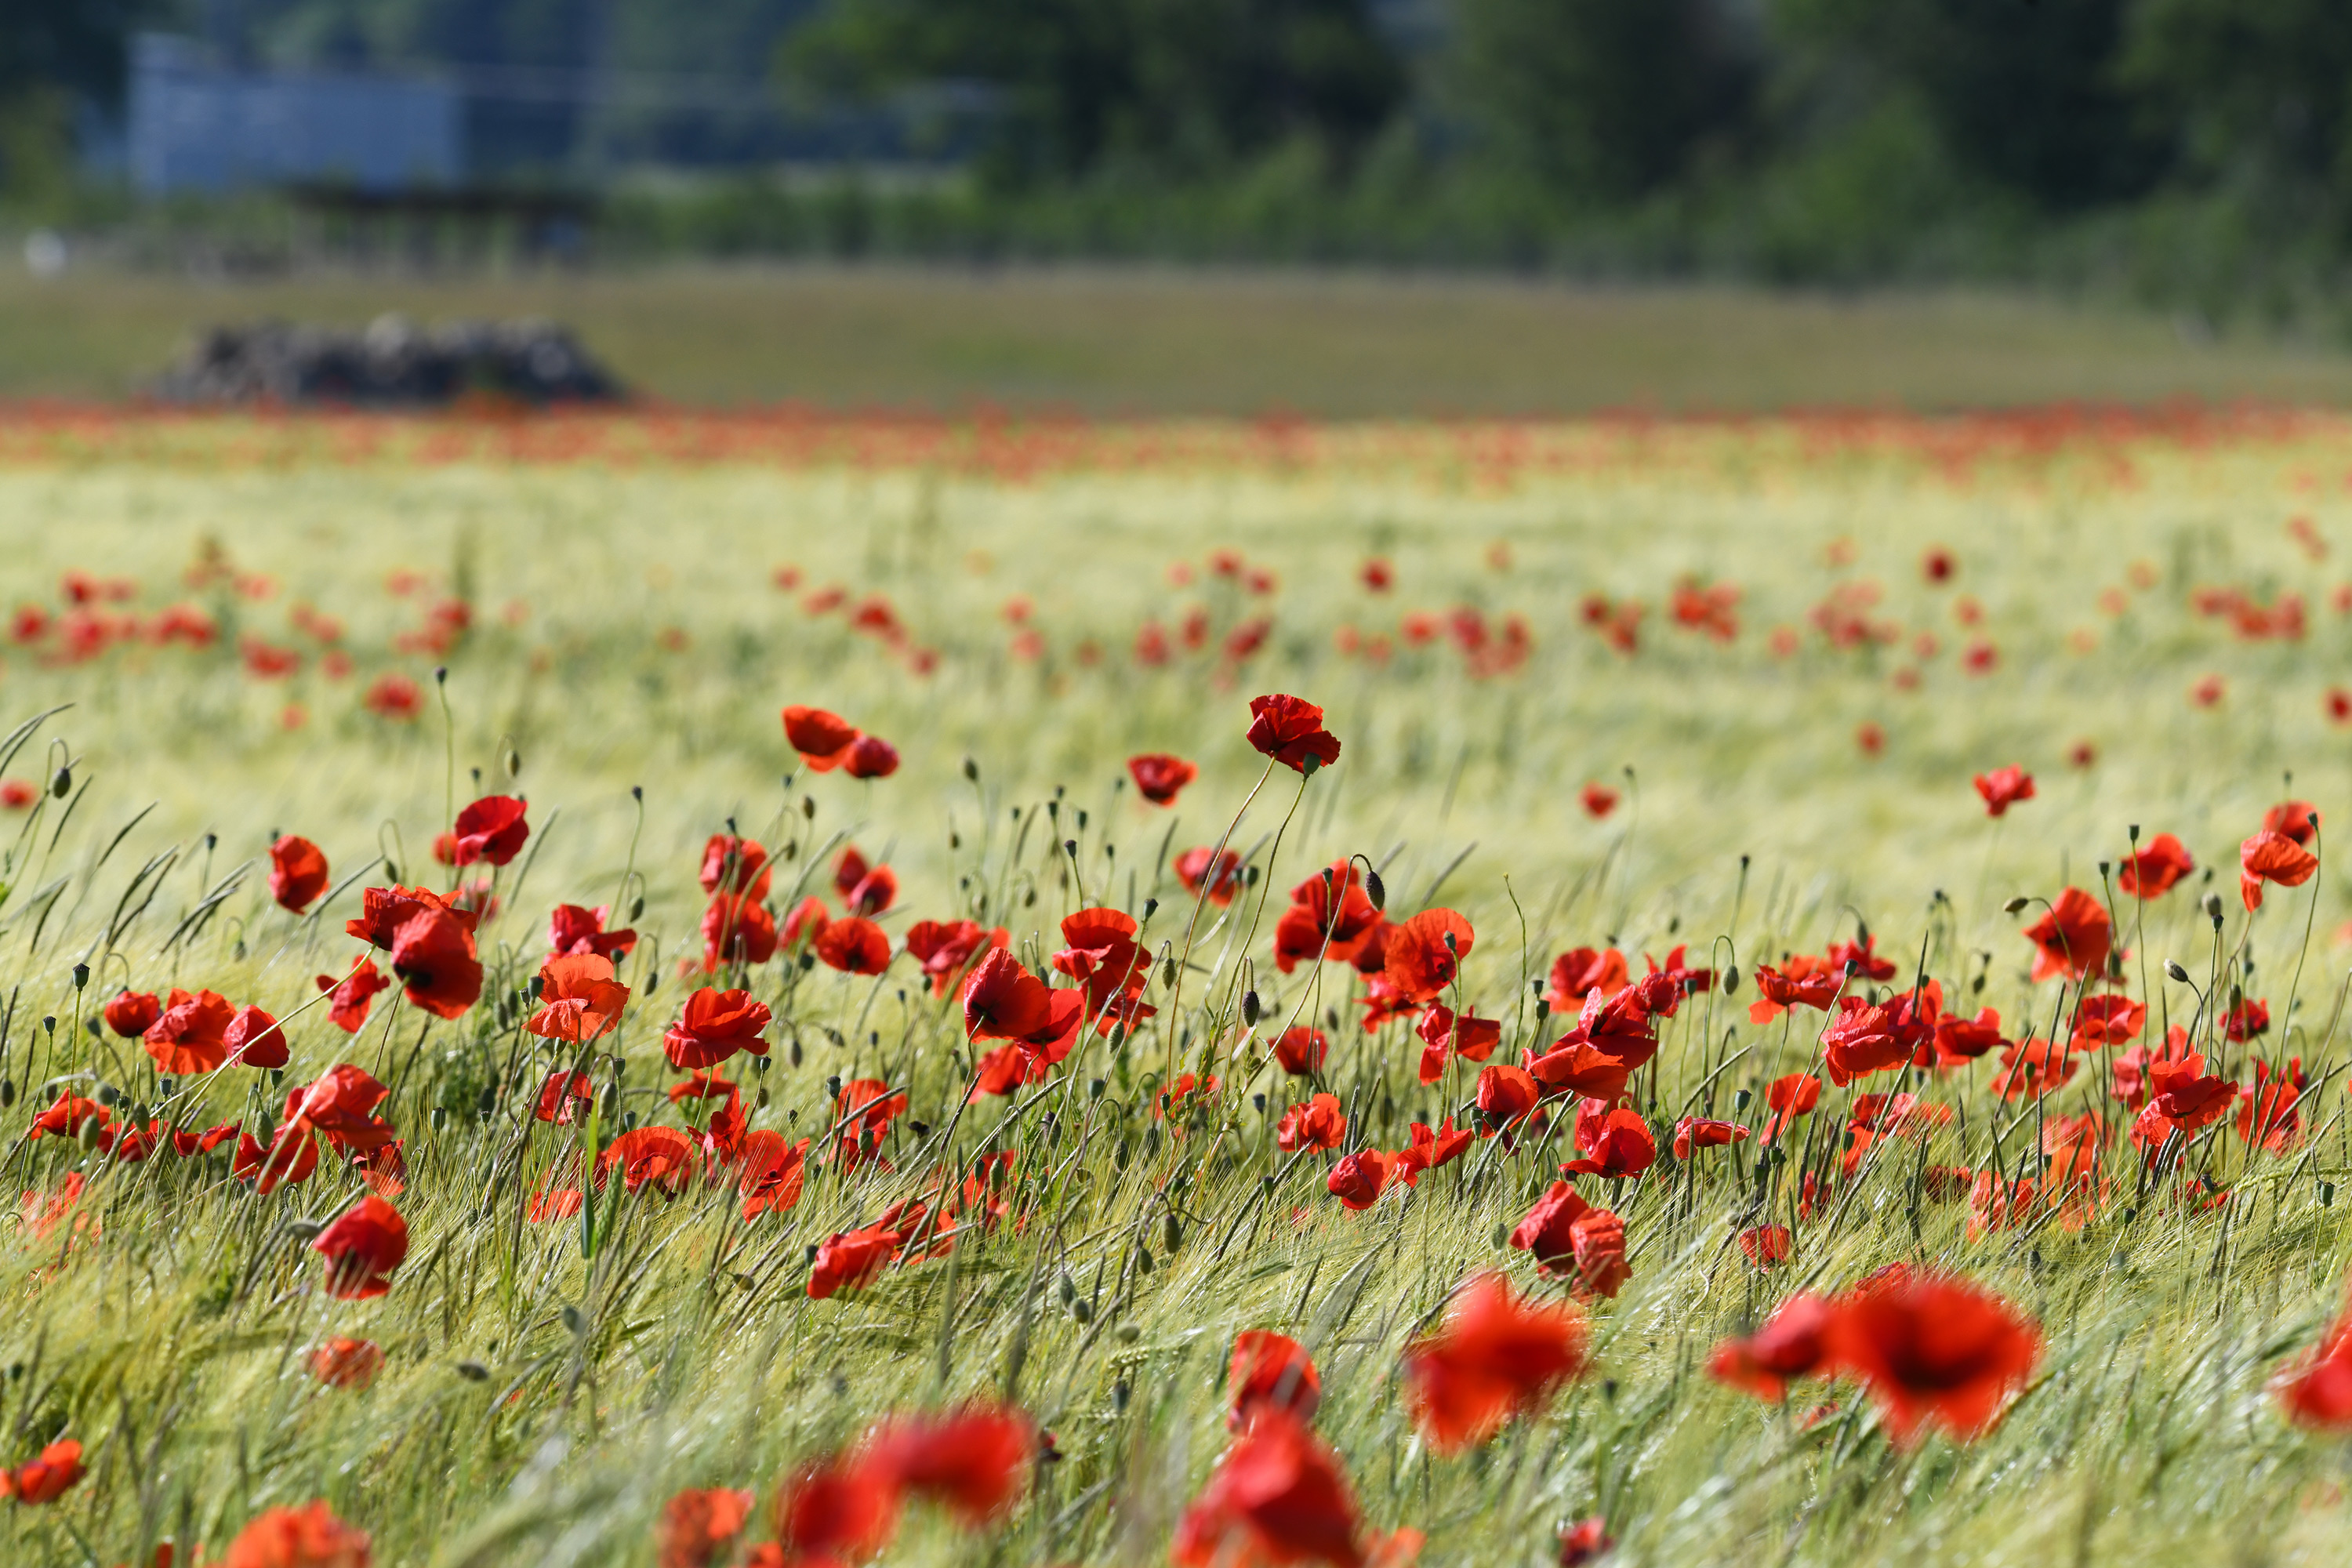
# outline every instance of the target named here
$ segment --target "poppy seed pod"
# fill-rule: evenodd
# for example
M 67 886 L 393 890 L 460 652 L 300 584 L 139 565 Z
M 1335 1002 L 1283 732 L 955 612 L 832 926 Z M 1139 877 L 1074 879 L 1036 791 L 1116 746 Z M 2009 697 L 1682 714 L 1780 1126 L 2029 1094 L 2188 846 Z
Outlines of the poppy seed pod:
M 2209 892 L 2201 901 L 2204 911 L 2210 918 L 2217 921 L 2222 920 L 2223 907 L 2220 896 L 2216 893 Z
M 42 1027 L 47 1034 L 54 1035 L 57 1021 L 54 1016 L 44 1016 L 41 1021 Z
M 104 1130 L 100 1118 L 93 1115 L 86 1118 L 75 1133 L 76 1141 L 82 1151 L 88 1152 L 94 1150 Z
M 2188 971 L 2177 960 L 2167 963 L 2166 971 L 2168 977 L 2176 983 L 2188 984 L 2190 978 Z
M 77 963 L 71 972 L 75 988 L 79 991 L 86 988 L 89 976 L 89 969 L 87 963 Z

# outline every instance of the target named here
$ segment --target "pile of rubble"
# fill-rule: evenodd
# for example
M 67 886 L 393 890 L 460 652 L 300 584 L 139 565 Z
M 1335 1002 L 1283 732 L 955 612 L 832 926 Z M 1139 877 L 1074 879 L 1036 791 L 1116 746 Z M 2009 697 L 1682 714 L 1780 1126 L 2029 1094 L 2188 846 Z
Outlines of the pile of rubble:
M 179 404 L 412 408 L 444 406 L 471 396 L 532 405 L 615 402 L 625 398 L 625 388 L 583 350 L 567 329 L 550 321 L 456 322 L 427 328 L 389 314 L 361 330 L 265 322 L 209 328 L 148 389 L 159 400 Z

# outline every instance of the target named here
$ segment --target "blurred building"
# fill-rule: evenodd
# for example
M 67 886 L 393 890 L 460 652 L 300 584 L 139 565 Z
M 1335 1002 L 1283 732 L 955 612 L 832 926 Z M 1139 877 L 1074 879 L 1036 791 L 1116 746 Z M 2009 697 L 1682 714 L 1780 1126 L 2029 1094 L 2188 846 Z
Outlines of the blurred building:
M 464 99 L 457 85 L 432 77 L 333 70 L 281 71 L 239 68 L 194 39 L 147 34 L 133 40 L 128 87 L 126 161 L 131 182 L 142 194 L 216 193 L 302 182 L 331 182 L 367 191 L 454 184 L 465 176 Z

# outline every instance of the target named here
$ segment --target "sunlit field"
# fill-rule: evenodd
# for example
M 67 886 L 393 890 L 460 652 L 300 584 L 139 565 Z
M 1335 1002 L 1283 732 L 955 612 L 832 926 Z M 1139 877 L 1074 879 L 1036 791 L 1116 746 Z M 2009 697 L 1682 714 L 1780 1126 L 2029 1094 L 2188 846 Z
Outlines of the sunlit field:
M 0 427 L 5 646 L 0 753 L 0 1079 L 12 1220 L 0 1238 L 0 1561 L 264 1565 L 1051 1563 L 2340 1563 L 2352 1553 L 2352 1334 L 2335 1334 L 2352 1245 L 2342 1023 L 2352 924 L 2326 832 L 2352 797 L 2352 425 L 2333 415 L 2170 412 L 1555 424 L 944 423 L 761 415 L 413 421 L 19 415 Z

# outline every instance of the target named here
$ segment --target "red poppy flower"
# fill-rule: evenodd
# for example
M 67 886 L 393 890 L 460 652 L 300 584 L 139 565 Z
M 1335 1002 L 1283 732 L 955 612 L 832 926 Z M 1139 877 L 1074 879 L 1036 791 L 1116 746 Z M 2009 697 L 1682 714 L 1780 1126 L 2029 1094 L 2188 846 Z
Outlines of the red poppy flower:
M 656 1524 L 656 1568 L 710 1568 L 729 1556 L 729 1549 L 748 1521 L 755 1500 L 753 1492 L 730 1489 L 681 1490 L 665 1504 Z
M 1360 1211 L 1370 1207 L 1378 1198 L 1397 1169 L 1400 1156 L 1368 1148 L 1342 1158 L 1327 1176 L 1327 1189 L 1352 1211 Z
M 367 1195 L 349 1208 L 315 1238 L 311 1248 L 329 1260 L 325 1285 L 330 1294 L 341 1300 L 362 1300 L 382 1296 L 390 1289 L 390 1277 L 405 1258 L 409 1244 L 408 1226 L 393 1206 L 378 1196 Z
M 2106 909 L 2098 900 L 2078 889 L 2070 887 L 2063 890 L 2044 917 L 2023 933 L 2039 949 L 2032 976 L 2036 983 L 2063 973 L 2071 980 L 2103 972 L 2112 944 L 2112 925 Z
M 1843 985 L 1843 965 L 1832 965 L 1827 960 L 1800 954 L 1785 960 L 1785 970 L 1759 963 L 1752 974 L 1760 998 L 1748 1008 L 1752 1024 L 1767 1024 L 1798 1005 L 1826 1013 L 1834 1004 Z
M 976 1039 L 1019 1039 L 1046 1026 L 1052 1016 L 1052 998 L 1045 984 L 1030 973 L 1007 949 L 992 947 L 965 979 L 962 995 L 967 1037 Z
M 2316 808 L 2310 802 L 2292 799 L 2277 805 L 2266 811 L 2262 825 L 2264 830 L 2279 833 L 2300 846 L 2308 846 L 2316 831 Z
M 681 1069 L 709 1068 L 729 1059 L 740 1051 L 764 1057 L 767 1047 L 761 1033 L 771 1019 L 770 1009 L 743 990 L 720 990 L 706 987 L 690 994 L 678 1022 L 671 1026 L 665 1035 L 665 1051 L 672 1066 Z
M 612 1168 L 620 1168 L 626 1191 L 635 1194 L 650 1184 L 664 1196 L 677 1196 L 698 1173 L 698 1161 L 693 1140 L 682 1130 L 660 1125 L 646 1125 L 623 1133 L 598 1158 L 594 1173 L 597 1186 L 602 1189 Z
M 1410 1404 L 1419 1430 L 1437 1453 L 1452 1455 L 1485 1442 L 1515 1415 L 1532 1415 L 1586 1365 L 1586 1327 L 1581 1314 L 1570 1307 L 1531 1306 L 1519 1300 L 1503 1275 L 1489 1273 L 1474 1280 L 1456 1297 L 1438 1331 L 1414 1343 L 1405 1353 Z
M 1451 1009 L 1439 1003 L 1427 1008 L 1416 1026 L 1416 1032 L 1425 1043 L 1418 1071 L 1419 1081 L 1425 1085 L 1439 1081 L 1450 1055 L 1457 1052 L 1463 1058 L 1482 1063 L 1500 1042 L 1501 1020 L 1481 1019 L 1467 1012 L 1457 1017 Z
M 2299 887 L 2312 877 L 2318 866 L 2317 858 L 2284 833 L 2266 828 L 2243 841 L 2241 849 L 2241 892 L 2245 908 L 2251 911 L 2263 906 L 2263 882 L 2269 881 L 2289 888 Z
M 712 973 L 724 964 L 740 963 L 753 965 L 768 963 L 774 955 L 778 942 L 777 928 L 767 908 L 752 899 L 722 894 L 712 897 L 699 926 L 705 945 L 704 972 Z
M 1559 954 L 1551 966 L 1545 999 L 1553 1013 L 1572 1013 L 1581 1009 L 1591 991 L 1598 987 L 1605 998 L 1612 997 L 1631 983 L 1627 958 L 1616 949 L 1600 950 L 1581 948 Z
M 365 889 L 362 916 L 346 923 L 347 933 L 380 949 L 390 950 L 403 926 L 422 911 L 448 909 L 469 934 L 474 930 L 477 917 L 471 911 L 454 908 L 448 900 L 427 889 L 395 886 L 390 889 Z
M 1580 1102 L 1574 1131 L 1576 1143 L 1584 1157 L 1563 1163 L 1562 1172 L 1619 1178 L 1641 1174 L 1655 1162 L 1654 1138 L 1640 1112 L 1628 1109 L 1610 1109 L 1607 1100 L 1586 1099 Z
M 1444 908 L 1422 911 L 1391 929 L 1387 942 L 1385 973 L 1400 995 L 1419 1005 L 1434 1002 L 1455 980 L 1460 960 L 1469 955 L 1475 939 L 1470 922 L 1457 912 Z
M 1595 1562 L 1614 1549 L 1615 1542 L 1606 1531 L 1604 1521 L 1599 1515 L 1586 1519 L 1562 1532 L 1559 1542 L 1560 1568 L 1580 1568 Z
M 233 1541 L 220 1568 L 370 1568 L 371 1542 L 369 1535 L 337 1518 L 326 1501 L 317 1500 L 299 1509 L 272 1507 L 255 1518 Z
M 2242 1044 L 2267 1032 L 2271 1020 L 2270 1011 L 2264 999 L 2244 998 L 2239 1005 L 2224 1011 L 2221 1022 L 2225 1039 Z
M 1320 1071 L 1328 1057 L 1330 1043 L 1323 1031 L 1295 1026 L 1285 1030 L 1274 1044 L 1274 1058 L 1286 1073 L 1294 1076 L 1310 1076 Z
M 2300 1104 L 2309 1087 L 2300 1058 L 2295 1058 L 2283 1070 L 2261 1060 L 2253 1063 L 2254 1085 L 2243 1096 L 2234 1122 L 2240 1138 L 2273 1154 L 2292 1153 L 2302 1142 Z
M 1532 1253 L 1541 1273 L 1573 1278 L 1591 1294 L 1613 1298 L 1630 1274 L 1625 1263 L 1622 1222 L 1614 1213 L 1591 1205 L 1566 1181 L 1556 1181 L 1510 1234 L 1510 1246 Z
M 1171 1114 L 1181 1116 L 1186 1110 L 1187 1102 L 1202 1103 L 1214 1100 L 1221 1088 L 1221 1080 L 1213 1074 L 1199 1076 L 1188 1072 L 1181 1074 L 1156 1096 L 1152 1112 L 1154 1119 Z
M 1132 756 L 1128 763 L 1128 767 L 1139 794 L 1151 804 L 1163 806 L 1172 805 L 1182 789 L 1196 779 L 1199 771 L 1192 763 L 1173 754 L 1155 753 Z
M 231 1168 L 235 1180 L 255 1184 L 257 1194 L 267 1195 L 283 1184 L 301 1184 L 316 1172 L 319 1158 L 316 1142 L 307 1126 L 296 1122 L 279 1128 L 266 1149 L 248 1132 L 240 1131 Z
M 603 927 L 610 908 L 602 905 L 592 910 L 580 906 L 564 904 L 556 906 L 551 914 L 550 930 L 551 957 L 593 952 L 614 960 L 632 950 L 635 943 L 635 932 L 630 929 L 608 931 Z
M 1229 905 L 1239 888 L 1240 856 L 1230 849 L 1220 852 L 1205 846 L 1188 849 L 1179 856 L 1174 866 L 1183 889 L 1197 899 L 1204 896 L 1221 907 Z M 1213 860 L 1215 867 L 1214 879 L 1210 879 Z
M 452 910 L 433 908 L 413 916 L 396 933 L 390 953 L 392 968 L 404 984 L 404 995 L 414 1005 L 446 1020 L 460 1016 L 480 998 L 484 970 L 477 956 L 473 932 Z
M 902 1493 L 942 1504 L 965 1525 L 977 1527 L 1005 1512 L 1026 1489 L 1037 1445 L 1034 1427 L 1025 1415 L 1009 1409 L 976 1405 L 941 1416 L 915 1417 L 887 1423 L 868 1441 L 866 1461 Z
M 742 1199 L 742 1217 L 747 1223 L 762 1212 L 788 1213 L 799 1203 L 804 1187 L 805 1161 L 811 1140 L 788 1141 L 780 1133 L 766 1129 L 747 1133 L 741 1150 L 739 1192 Z
M 1475 1137 L 1470 1130 L 1456 1130 L 1450 1115 L 1433 1131 L 1419 1121 L 1410 1122 L 1412 1143 L 1398 1152 L 1398 1176 L 1409 1185 L 1415 1185 L 1420 1173 L 1443 1167 L 1462 1156 Z
M 2283 1371 L 2273 1383 L 2273 1389 L 2289 1418 L 2298 1425 L 2315 1429 L 2338 1432 L 2352 1430 L 2352 1310 L 2338 1316 L 2315 1348 Z
M 2147 1015 L 2146 1005 L 2120 994 L 2106 994 L 2084 998 L 2077 1007 L 2072 1046 L 2078 1047 L 2090 1046 L 2104 1047 L 2126 1044 L 2140 1033 Z
M 1841 1088 L 1873 1072 L 1906 1065 L 1913 1050 L 1899 1030 L 1894 1008 L 1886 1005 L 1872 1005 L 1854 996 L 1841 997 L 1838 1009 L 1821 1036 L 1824 1062 L 1831 1080 Z
M 2205 1058 L 2192 1051 L 2181 1058 L 2153 1061 L 2146 1069 L 2148 1099 L 2134 1125 L 2133 1142 L 2153 1150 L 2173 1134 L 2190 1134 L 2224 1118 L 2238 1097 L 2238 1086 L 2231 1080 L 2205 1074 Z
M 859 737 L 859 731 L 838 716 L 824 710 L 794 705 L 782 710 L 782 723 L 787 741 L 814 772 L 829 772 L 847 762 L 850 748 Z
M 2072 1079 L 2081 1065 L 2066 1047 L 2036 1038 L 2004 1047 L 2000 1070 L 1994 1075 L 1990 1087 L 1998 1097 L 2007 1100 L 2047 1095 Z
M 1309 765 L 1328 766 L 1336 763 L 1341 752 L 1340 742 L 1323 728 L 1323 709 L 1296 697 L 1280 694 L 1254 698 L 1250 705 L 1253 720 L 1245 737 L 1255 750 L 1277 763 L 1305 773 L 1312 771 Z
M 2024 1385 L 2040 1356 L 2041 1341 L 2037 1327 L 2000 1298 L 1958 1279 L 1916 1275 L 1851 1295 L 1841 1302 L 1827 1332 L 1832 1361 L 1859 1378 L 1879 1406 L 1882 1421 L 1898 1444 L 1913 1442 L 1923 1426 L 1933 1422 L 1962 1440 L 1979 1436 L 1993 1425 L 2009 1398 Z
M 1676 1123 L 1673 1145 L 1677 1160 L 1689 1160 L 1693 1149 L 1727 1146 L 1745 1140 L 1750 1135 L 1748 1128 L 1732 1122 L 1685 1116 Z
M 373 1383 L 382 1367 L 383 1357 L 381 1348 L 371 1342 L 336 1336 L 316 1349 L 309 1359 L 310 1369 L 317 1381 L 333 1388 L 363 1389 Z
M 906 951 L 913 957 L 930 984 L 934 997 L 944 997 L 976 953 L 991 946 L 1003 947 L 1003 933 L 993 932 L 970 921 L 945 922 L 924 921 L 910 926 L 906 937 Z
M 1227 1564 L 1321 1563 L 1339 1568 L 1361 1568 L 1365 1558 L 1359 1543 L 1357 1510 L 1339 1459 L 1311 1431 L 1287 1412 L 1269 1408 L 1236 1440 L 1178 1522 L 1170 1558 L 1181 1568 L 1221 1568 Z
M 541 969 L 541 1006 L 524 1026 L 533 1036 L 575 1045 L 588 1044 L 616 1026 L 631 991 L 616 982 L 611 960 L 593 953 L 549 958 Z
M 455 865 L 463 866 L 484 862 L 498 868 L 510 863 L 529 837 L 525 802 L 513 797 L 496 795 L 476 800 L 459 812 L 454 826 Z
M 282 907 L 299 915 L 325 889 L 330 879 L 328 863 L 322 853 L 310 841 L 292 835 L 278 838 L 270 847 L 271 868 L 268 881 L 273 899 Z
M 1528 1069 L 1496 1063 L 1482 1069 L 1476 1081 L 1475 1099 L 1478 1111 L 1491 1129 L 1515 1122 L 1533 1110 L 1543 1093 Z
M 143 1036 L 160 1018 L 163 1008 L 152 994 L 136 993 L 126 988 L 105 1004 L 103 1015 L 107 1026 L 119 1037 L 128 1039 Z
M 1050 958 L 1055 970 L 1084 984 L 1090 1010 L 1099 1011 L 1117 998 L 1139 994 L 1150 978 L 1150 959 L 1134 939 L 1139 926 L 1133 917 L 1115 909 L 1098 907 L 1080 910 L 1064 919 L 1060 928 L 1066 946 Z
M 1759 1142 L 1767 1145 L 1774 1143 L 1795 1118 L 1810 1113 L 1818 1104 L 1822 1087 L 1821 1079 L 1809 1074 L 1789 1074 L 1773 1080 L 1766 1089 L 1766 1103 L 1770 1113 L 1762 1128 Z
M 351 973 L 340 979 L 324 973 L 314 978 L 319 990 L 329 993 L 328 1016 L 331 1024 L 348 1034 L 356 1034 L 365 1026 L 374 994 L 390 988 L 392 982 L 381 973 L 372 960 L 363 957 Z
M 894 1532 L 901 1500 L 895 1488 L 878 1468 L 862 1463 L 835 1462 L 797 1473 L 780 1492 L 773 1508 L 779 1543 L 757 1549 L 748 1561 L 747 1568 L 821 1568 L 824 1565 L 866 1562 L 887 1545 Z
M 284 1068 L 289 1060 L 288 1043 L 274 1016 L 257 1006 L 249 1005 L 237 1010 L 223 1031 L 223 1040 L 227 1049 L 226 1065 L 238 1065 L 265 1069 Z
M 843 1289 L 856 1290 L 871 1283 L 889 1262 L 903 1238 L 898 1231 L 877 1226 L 836 1234 L 821 1244 L 805 1290 L 810 1299 L 825 1300 Z
M 1246 1431 L 1261 1410 L 1280 1410 L 1303 1422 L 1311 1420 L 1320 1400 L 1320 1379 L 1312 1362 L 1299 1343 L 1279 1333 L 1265 1331 L 1244 1331 L 1235 1336 L 1228 1382 L 1234 1392 L 1229 1427 Z
M 1863 931 L 1858 941 L 1835 942 L 1831 945 L 1826 956 L 1832 973 L 1842 974 L 1849 973 L 1864 979 L 1881 981 L 1892 979 L 1897 972 L 1895 964 L 1874 952 L 1875 934 Z
M 834 873 L 834 887 L 851 915 L 870 916 L 885 912 L 895 901 L 898 890 L 897 878 L 887 866 L 870 867 L 855 847 L 845 848 Z
M 1974 787 L 1985 803 L 1988 816 L 1996 817 L 2003 816 L 2011 805 L 2036 797 L 2033 777 L 2017 765 L 2009 765 L 1974 778 Z
M 2126 894 L 2147 900 L 2168 892 L 2196 867 L 2181 841 L 2171 834 L 2158 834 L 2143 847 L 2123 859 L 2118 869 L 2117 884 Z
M 813 942 L 813 951 L 825 965 L 847 973 L 862 975 L 880 974 L 888 965 L 893 952 L 887 934 L 871 921 L 854 916 L 831 921 Z
M 569 1073 L 560 1070 L 548 1075 L 537 1100 L 533 1114 L 537 1121 L 567 1126 L 574 1121 L 577 1110 L 592 1101 L 594 1095 L 593 1080 L 586 1073 Z
M 697 879 L 706 896 L 724 892 L 763 902 L 771 889 L 771 870 L 768 853 L 761 844 L 731 834 L 718 834 L 707 839 L 704 856 Z
M 1769 1268 L 1788 1261 L 1794 1254 L 1791 1232 L 1785 1226 L 1769 1225 L 1748 1227 L 1739 1232 L 1738 1238 L 1742 1250 L 1750 1264 L 1759 1268 Z
M 184 1077 L 215 1071 L 226 1062 L 229 1051 L 225 1034 L 236 1011 L 218 994 L 205 989 L 193 994 L 175 988 L 169 994 L 168 1005 L 144 1035 L 145 1047 L 161 1075 Z
M 1286 1153 L 1307 1149 L 1328 1151 L 1339 1148 L 1345 1142 L 1347 1122 L 1339 1099 L 1331 1093 L 1318 1093 L 1307 1103 L 1286 1108 L 1276 1125 L 1276 1146 Z
M 1612 813 L 1621 799 L 1619 792 L 1596 782 L 1587 782 L 1578 793 L 1580 804 L 1589 816 L 1595 819 L 1604 818 Z
M 1764 1400 L 1777 1402 L 1786 1398 L 1790 1380 L 1833 1372 L 1830 1331 L 1838 1310 L 1835 1304 L 1821 1297 L 1801 1293 L 1790 1297 L 1753 1335 L 1720 1342 L 1710 1354 L 1706 1371 L 1716 1380 Z
M 872 734 L 861 734 L 849 747 L 842 764 L 843 770 L 849 777 L 866 780 L 886 777 L 895 773 L 900 764 L 899 752 L 888 742 Z
M 882 1080 L 863 1079 L 851 1081 L 843 1088 L 837 1102 L 835 1119 L 841 1120 L 857 1113 L 863 1127 L 878 1132 L 908 1109 L 908 1098 L 904 1092 L 892 1093 Z
M 0 1497 L 11 1498 L 22 1504 L 36 1505 L 53 1502 L 82 1479 L 87 1472 L 81 1461 L 82 1447 L 79 1441 L 68 1439 L 48 1444 L 36 1458 L 12 1469 L 0 1470 Z

